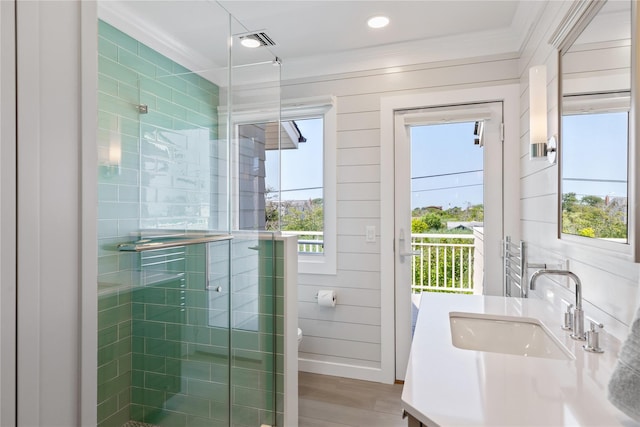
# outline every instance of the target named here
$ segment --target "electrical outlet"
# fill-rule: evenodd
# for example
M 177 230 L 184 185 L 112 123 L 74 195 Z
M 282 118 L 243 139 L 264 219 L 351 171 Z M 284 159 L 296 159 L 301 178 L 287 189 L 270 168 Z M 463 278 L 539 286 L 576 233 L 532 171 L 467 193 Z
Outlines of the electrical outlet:
M 366 230 L 365 241 L 369 243 L 372 243 L 376 241 L 376 231 L 375 226 L 366 226 Z

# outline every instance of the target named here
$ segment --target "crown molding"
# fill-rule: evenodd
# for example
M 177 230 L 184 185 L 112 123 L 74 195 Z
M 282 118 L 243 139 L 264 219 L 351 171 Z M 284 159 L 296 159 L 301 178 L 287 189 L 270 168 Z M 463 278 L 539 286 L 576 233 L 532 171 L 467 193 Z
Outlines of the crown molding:
M 519 38 L 517 42 L 519 47 L 518 52 L 522 53 L 533 34 L 536 22 L 539 21 L 545 9 L 547 2 L 541 1 L 520 1 L 513 20 L 511 26 L 512 31 L 515 36 Z
M 564 51 L 567 47 L 571 45 L 598 12 L 602 8 L 606 2 L 602 0 L 579 0 L 574 3 L 563 18 L 559 25 L 555 30 L 549 40 L 550 44 L 560 51 Z

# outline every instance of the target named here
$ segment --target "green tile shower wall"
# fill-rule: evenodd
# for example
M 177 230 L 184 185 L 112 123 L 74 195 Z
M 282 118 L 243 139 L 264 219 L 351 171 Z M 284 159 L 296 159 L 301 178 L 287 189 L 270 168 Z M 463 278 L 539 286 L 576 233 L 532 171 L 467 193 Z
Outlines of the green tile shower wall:
M 98 405 L 97 409 L 99 425 L 104 426 L 120 426 L 130 418 L 129 412 L 132 357 L 131 348 L 131 332 L 132 328 L 131 311 L 131 293 L 127 290 L 107 289 L 100 291 L 98 305 L 98 323 L 99 327 L 98 336 Z
M 98 242 L 99 302 L 98 325 L 98 425 L 103 426 L 119 426 L 131 418 L 132 382 L 132 315 L 131 288 L 139 283 L 135 272 L 140 270 L 140 258 L 135 254 L 117 252 L 114 245 L 130 239 L 130 235 L 143 227 L 152 228 L 166 227 L 207 228 L 210 214 L 217 210 L 210 202 L 211 185 L 219 177 L 214 165 L 218 164 L 217 123 L 218 87 L 104 22 L 99 21 L 98 128 Z M 109 148 L 115 141 L 120 145 L 121 159 L 119 166 L 109 166 Z M 150 148 L 160 148 L 160 152 L 187 159 L 184 170 Z M 149 105 L 150 114 L 140 115 L 135 106 L 142 103 Z M 209 176 L 199 181 L 196 176 Z
M 207 292 L 205 288 L 205 245 L 201 244 L 166 250 L 167 253 L 182 254 L 182 257 L 166 255 L 166 259 L 182 260 L 158 264 L 156 250 L 149 260 L 150 267 L 143 259 L 143 271 L 154 270 L 150 277 L 163 279 L 136 289 L 133 295 L 133 355 L 132 388 L 132 419 L 158 425 L 184 426 L 199 425 L 228 425 L 228 344 L 229 340 L 228 329 L 214 329 L 209 327 L 207 321 Z M 214 244 L 220 247 L 229 246 L 228 241 Z M 229 262 L 227 249 L 225 262 Z
M 243 316 L 233 316 L 236 320 L 232 335 L 231 406 L 233 426 L 246 427 L 264 424 L 282 426 L 284 399 L 284 263 L 283 255 L 284 249 L 282 241 L 261 240 L 258 242 L 236 238 L 233 245 L 232 256 L 233 285 L 232 312 L 242 312 L 242 305 L 254 298 L 259 320 L 255 331 L 242 329 Z M 275 403 L 276 413 L 272 413 Z M 258 249 L 256 257 L 256 242 Z
M 217 86 L 165 57 L 106 23 L 99 21 L 99 124 L 98 137 L 99 175 L 99 242 L 101 247 L 99 273 L 107 274 L 135 267 L 135 261 L 112 250 L 114 245 L 134 231 L 151 228 L 205 229 L 213 227 L 212 218 L 218 209 L 211 202 L 217 198 L 212 191 L 224 172 L 217 169 L 224 151 L 217 142 L 217 108 L 219 104 L 219 90 Z M 119 166 L 109 167 L 110 149 L 119 143 L 121 147 L 121 160 Z M 139 114 L 137 104 L 148 104 L 149 114 Z
M 263 424 L 282 425 L 284 376 L 283 357 L 283 299 L 284 291 L 282 242 L 276 242 L 275 252 L 271 241 L 236 238 L 231 242 L 212 243 L 209 250 L 209 278 L 211 287 L 222 286 L 222 292 L 205 290 L 205 245 L 195 245 L 167 250 L 166 259 L 179 259 L 167 253 L 184 251 L 184 259 L 180 262 L 157 264 L 147 267 L 147 261 L 142 259 L 143 271 L 154 269 L 153 274 L 145 275 L 157 281 L 135 290 L 132 299 L 133 321 L 132 397 L 131 414 L 132 419 L 162 426 L 253 426 Z M 231 289 L 232 312 L 253 312 L 256 323 L 247 323 L 245 317 L 229 317 L 228 289 Z M 223 318 L 211 307 L 219 306 L 219 297 L 226 301 Z M 229 254 L 234 277 L 229 281 Z M 233 326 L 229 337 L 229 318 Z M 229 424 L 229 410 L 233 420 Z M 274 252 L 278 255 L 275 259 L 271 256 Z M 278 413 L 273 413 L 274 403 Z

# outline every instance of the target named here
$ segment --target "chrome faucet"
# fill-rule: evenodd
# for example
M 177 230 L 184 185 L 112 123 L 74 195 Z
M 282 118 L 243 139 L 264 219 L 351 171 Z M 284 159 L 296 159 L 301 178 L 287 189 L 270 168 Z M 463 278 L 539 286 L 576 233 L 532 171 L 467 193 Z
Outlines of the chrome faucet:
M 529 289 L 535 290 L 535 283 L 538 277 L 542 275 L 558 275 L 570 277 L 575 282 L 575 293 L 576 299 L 575 308 L 573 312 L 572 332 L 571 337 L 576 340 L 585 340 L 584 323 L 584 312 L 582 308 L 582 285 L 580 279 L 573 272 L 566 270 L 562 270 L 542 269 L 534 272 L 531 277 Z

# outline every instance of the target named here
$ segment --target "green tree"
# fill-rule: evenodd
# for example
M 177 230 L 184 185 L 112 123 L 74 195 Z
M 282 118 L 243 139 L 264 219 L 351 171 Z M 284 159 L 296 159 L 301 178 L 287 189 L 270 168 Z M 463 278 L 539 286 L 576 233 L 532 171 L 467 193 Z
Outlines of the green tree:
M 310 200 L 301 205 L 289 206 L 282 218 L 282 230 L 297 231 L 323 231 L 324 227 L 323 218 L 324 220 L 322 199 L 317 199 L 313 200 Z
M 595 206 L 604 205 L 604 201 L 605 200 L 600 197 L 591 195 L 587 195 L 583 197 L 582 198 L 580 202 L 585 205 L 595 207 Z
M 595 230 L 589 226 L 578 231 L 578 235 L 586 237 L 595 237 Z
M 467 210 L 468 211 L 469 221 L 483 221 L 484 217 L 484 208 L 482 204 L 478 204 L 478 205 L 469 206 Z
M 596 238 L 618 238 L 623 239 L 627 237 L 626 211 L 627 210 L 626 203 L 622 203 L 614 202 L 607 204 L 603 198 L 593 195 L 588 195 L 584 196 L 579 200 L 574 193 L 563 194 L 562 229 L 564 233 Z
M 278 207 L 277 194 L 273 188 L 267 187 L 265 191 L 265 230 L 270 231 L 277 231 L 279 228 L 279 212 Z
M 426 215 L 422 217 L 422 221 L 427 225 L 429 230 L 439 230 L 445 227 L 443 223 L 442 218 L 440 214 L 433 212 L 431 212 L 426 214 Z
M 412 230 L 412 233 L 422 234 L 427 232 L 429 228 L 429 226 L 421 219 L 423 218 L 412 218 L 411 226 Z
M 577 193 L 571 192 L 567 193 L 563 193 L 562 196 L 562 201 L 563 211 L 571 212 L 573 211 L 575 206 L 578 202 L 576 194 Z

